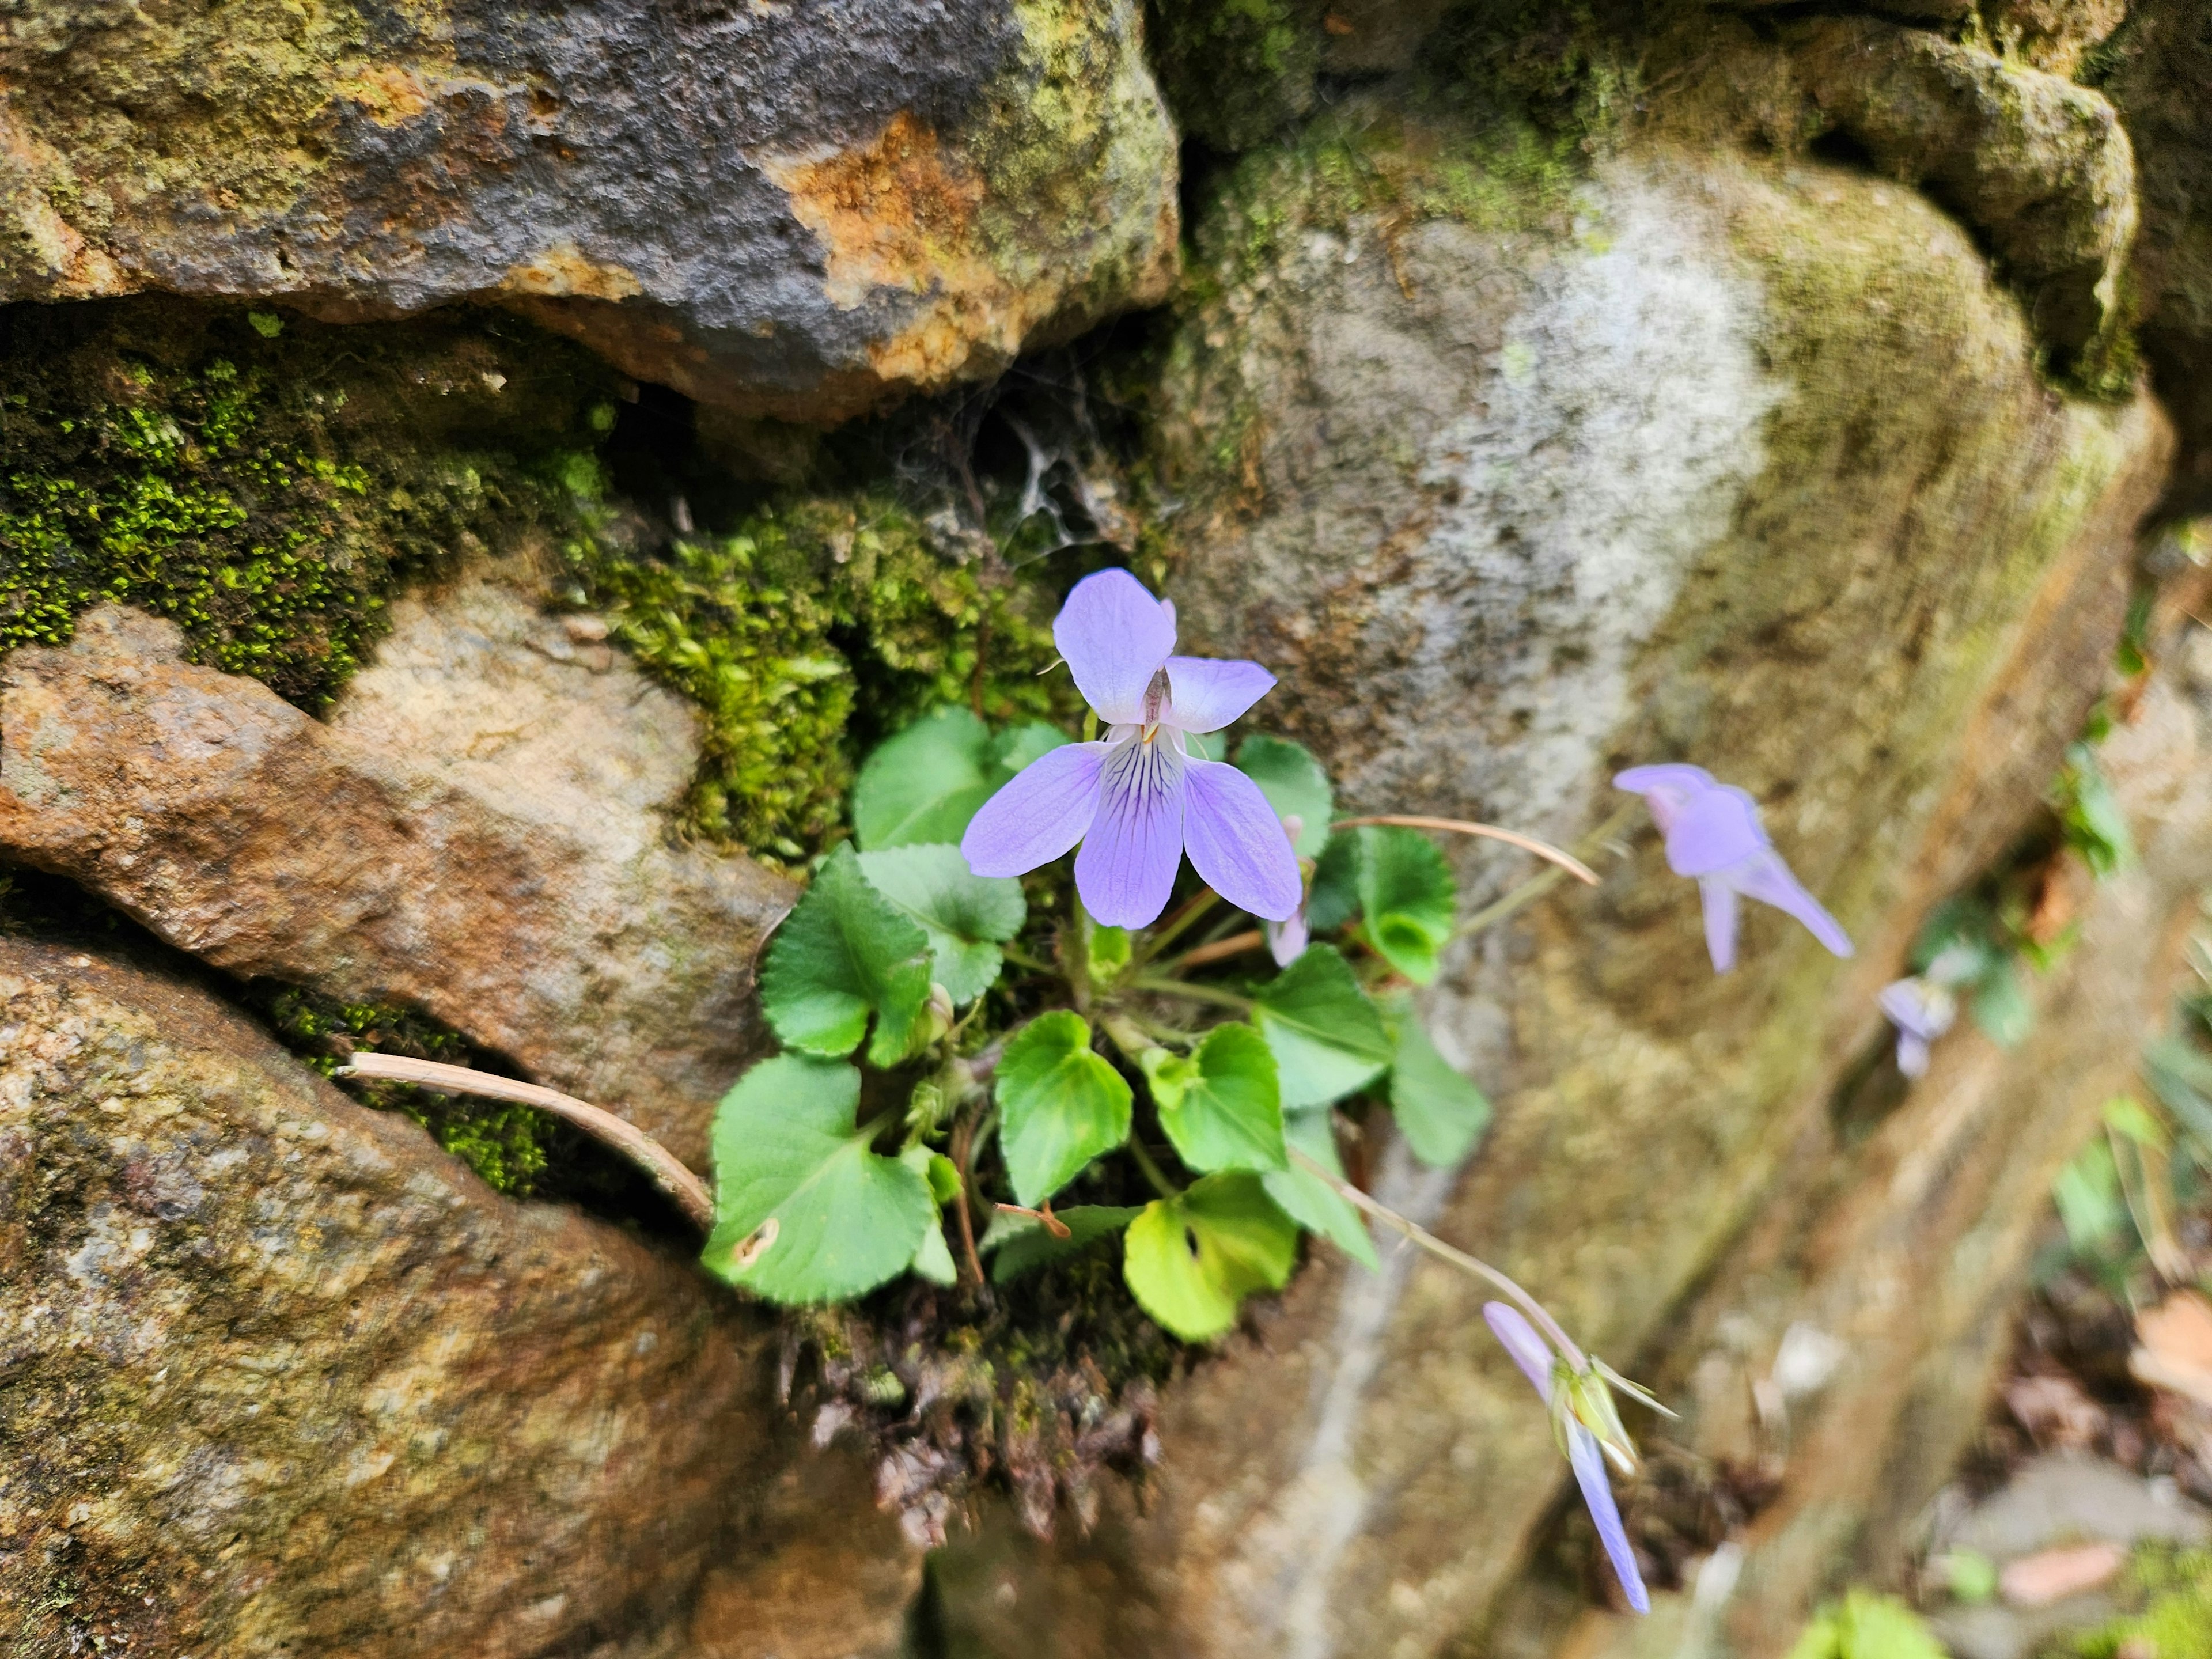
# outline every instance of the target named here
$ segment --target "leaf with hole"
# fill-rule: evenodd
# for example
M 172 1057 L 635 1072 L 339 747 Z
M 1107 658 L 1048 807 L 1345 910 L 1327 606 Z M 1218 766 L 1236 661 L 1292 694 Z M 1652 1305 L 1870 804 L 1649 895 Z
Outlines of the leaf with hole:
M 1373 1269 L 1380 1264 L 1368 1229 L 1358 1209 L 1317 1176 L 1294 1160 L 1287 1169 L 1266 1174 L 1262 1182 L 1270 1197 L 1300 1225 L 1327 1238 L 1355 1260 Z M 1345 1175 L 1335 1141 L 1331 1109 L 1319 1107 L 1290 1114 L 1285 1122 L 1286 1146 L 1304 1153 L 1340 1179 Z
M 1292 843 L 1300 858 L 1317 858 L 1329 841 L 1334 798 L 1328 776 L 1314 757 L 1300 744 L 1261 734 L 1247 738 L 1238 750 L 1237 766 L 1256 783 L 1279 819 L 1297 818 L 1300 828 Z
M 999 1218 L 1020 1224 L 998 1232 L 991 1272 L 994 1283 L 1002 1285 L 1038 1267 L 1076 1254 L 1125 1228 L 1140 1212 L 1135 1207 L 1078 1206 L 1054 1214 L 1069 1231 L 1067 1238 L 1058 1237 L 1042 1223 L 1028 1218 L 1006 1217 L 1003 1212 Z
M 717 1221 L 701 1258 L 710 1272 L 742 1288 L 778 1303 L 801 1304 L 847 1299 L 886 1281 L 913 1263 L 938 1211 L 925 1176 L 897 1158 L 876 1154 L 854 1123 L 861 1074 L 848 1063 L 789 1054 L 753 1066 L 720 1102 L 712 1129 Z M 775 1235 L 764 1249 L 748 1249 L 772 1220 Z
M 1187 1058 L 1159 1048 L 1143 1051 L 1142 1062 L 1162 1126 L 1185 1164 L 1198 1172 L 1237 1169 L 1267 1170 L 1286 1168 L 1276 1065 L 1266 1039 L 1251 1025 L 1231 1024 L 1215 1027 Z
M 998 945 L 1017 938 L 1026 920 L 1026 904 L 1018 879 L 975 877 L 956 845 L 915 843 L 860 854 L 860 867 L 872 887 L 927 934 L 935 981 L 944 986 L 955 1004 L 966 1004 L 982 994 L 996 979 L 1004 961 Z
M 1139 1304 L 1156 1322 L 1184 1340 L 1204 1342 L 1231 1328 L 1243 1297 L 1255 1291 L 1283 1288 L 1296 1257 L 1297 1225 L 1274 1204 L 1255 1174 L 1235 1170 L 1207 1176 L 1176 1198 L 1153 1200 L 1129 1225 L 1124 1239 L 1124 1279 Z
M 1432 1168 L 1452 1168 L 1465 1158 L 1490 1121 L 1492 1109 L 1479 1088 L 1453 1067 L 1437 1049 L 1410 998 L 1399 998 L 1385 1009 L 1386 1020 L 1395 1031 L 1395 1053 L 1389 1086 L 1393 1115 L 1410 1149 L 1421 1162 Z
M 1401 975 L 1422 985 L 1436 978 L 1441 950 L 1449 939 L 1456 913 L 1456 884 L 1447 861 L 1434 843 L 1417 831 L 1393 825 L 1360 828 L 1358 888 L 1367 939 Z
M 1006 1167 L 1019 1205 L 1033 1208 L 1048 1200 L 1093 1159 L 1121 1145 L 1128 1134 L 1133 1099 L 1128 1084 L 1108 1061 L 1092 1051 L 1091 1027 L 1073 1012 L 1057 1011 L 1035 1018 L 1009 1041 L 997 1068 L 996 1096 L 1001 1115 L 1000 1135 Z
M 1330 1103 L 1370 1083 L 1389 1065 L 1394 1050 L 1378 1011 L 1357 982 L 1347 963 L 1334 947 L 1318 944 L 1309 947 L 1288 969 L 1255 990 L 1254 1021 L 1266 1038 L 1276 1060 L 1281 1106 L 1284 1112 Z
M 823 1055 L 848 1055 L 866 1036 L 872 1012 L 877 1018 L 868 1057 L 878 1066 L 894 1065 L 905 1054 L 915 1021 L 928 995 L 933 965 L 928 935 L 871 886 L 850 847 L 839 847 L 824 863 L 771 945 L 761 978 L 762 1005 L 770 1024 L 785 1045 Z
M 950 705 L 938 708 L 876 748 L 862 764 L 853 793 L 853 821 L 855 837 L 862 848 L 874 850 L 915 843 L 957 843 L 983 802 L 1028 763 L 1071 739 L 1052 726 L 1031 722 L 995 735 L 969 709 Z

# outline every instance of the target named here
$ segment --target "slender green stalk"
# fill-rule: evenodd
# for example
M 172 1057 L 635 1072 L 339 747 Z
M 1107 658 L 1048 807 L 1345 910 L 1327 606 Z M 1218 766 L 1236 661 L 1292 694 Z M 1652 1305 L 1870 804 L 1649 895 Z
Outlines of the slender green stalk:
M 1172 1200 L 1181 1196 L 1180 1190 L 1172 1184 L 1143 1147 L 1133 1132 L 1126 1144 L 1145 1176 L 1162 1198 Z
M 1226 1007 L 1249 1013 L 1255 1005 L 1252 999 L 1209 985 L 1194 984 L 1153 975 L 1140 975 L 1124 982 L 1128 988 Z
M 1401 1232 L 1410 1243 L 1491 1285 L 1511 1300 L 1540 1328 L 1578 1373 L 1588 1369 L 1588 1358 L 1542 1305 L 1503 1272 L 1441 1240 L 1415 1223 L 1329 1170 L 1318 1161 L 1295 1146 L 1289 1149 L 1291 1159 L 1358 1209 Z
M 1192 895 L 1166 923 L 1143 940 L 1133 955 L 1130 966 L 1137 969 L 1154 959 L 1176 939 L 1218 902 L 1218 895 L 1208 886 Z
M 1051 965 L 1003 944 L 1000 948 L 1005 960 L 1029 971 L 1057 976 L 1058 970 Z

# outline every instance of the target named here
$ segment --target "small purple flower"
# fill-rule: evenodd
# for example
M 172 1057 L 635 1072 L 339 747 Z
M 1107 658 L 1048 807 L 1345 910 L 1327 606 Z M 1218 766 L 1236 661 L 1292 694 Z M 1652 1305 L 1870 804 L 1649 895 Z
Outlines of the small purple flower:
M 1564 1425 L 1566 1452 L 1603 1547 L 1631 1606 L 1639 1613 L 1649 1613 L 1649 1598 L 1617 1509 L 1597 1437 L 1575 1417 L 1553 1410 L 1554 1422 Z M 1522 1314 L 1505 1303 L 1486 1303 L 1483 1315 L 1492 1331 L 1549 1407 L 1553 1404 L 1553 1352 Z
M 1654 820 L 1664 836 L 1667 860 L 1674 872 L 1699 880 L 1709 950 L 1716 972 L 1726 973 L 1734 967 L 1740 896 L 1749 896 L 1779 908 L 1800 921 L 1827 950 L 1841 957 L 1854 955 L 1852 944 L 1842 928 L 1796 879 L 1759 824 L 1757 804 L 1746 791 L 1720 784 L 1703 769 L 1682 763 L 1634 767 L 1615 776 L 1615 787 L 1644 796 Z
M 975 875 L 1009 878 L 1036 868 L 1083 843 L 1075 865 L 1077 888 L 1088 911 L 1099 922 L 1131 928 L 1152 923 L 1164 908 L 1185 851 L 1202 879 L 1230 902 L 1267 921 L 1284 921 L 1297 908 L 1302 889 L 1297 862 L 1279 819 L 1257 786 L 1231 765 L 1188 757 L 1184 734 L 1214 732 L 1233 721 L 1276 684 L 1258 664 L 1171 655 L 1177 635 L 1173 608 L 1156 599 L 1125 569 L 1109 569 L 1087 577 L 1075 586 L 1054 623 L 1054 639 L 1084 696 L 1109 729 L 1103 741 L 1064 745 L 1034 762 L 985 803 L 967 828 L 961 848 Z
M 1958 1012 L 1955 995 L 1931 973 L 1928 976 L 1903 978 L 1885 987 L 1878 996 L 1878 1006 L 1897 1031 L 1896 1059 L 1900 1073 L 1915 1080 L 1924 1075 L 1929 1065 L 1931 1042 L 1950 1029 Z

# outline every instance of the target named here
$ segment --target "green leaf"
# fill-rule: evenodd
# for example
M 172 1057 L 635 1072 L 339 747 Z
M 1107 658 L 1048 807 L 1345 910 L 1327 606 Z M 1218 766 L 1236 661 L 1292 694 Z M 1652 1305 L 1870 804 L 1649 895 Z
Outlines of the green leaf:
M 2136 855 L 2129 823 L 2098 763 L 2094 748 L 2086 742 L 2070 744 L 2057 786 L 2057 805 L 2065 842 L 2081 854 L 2098 878 L 2106 878 L 2133 861 Z
M 1487 1099 L 1471 1081 L 1455 1071 L 1435 1048 L 1411 999 L 1401 999 L 1385 1012 L 1396 1034 L 1389 1088 L 1394 1116 L 1410 1149 L 1421 1162 L 1433 1168 L 1452 1168 L 1464 1158 L 1491 1120 L 1492 1109 Z
M 879 1066 L 896 1064 L 905 1054 L 915 1019 L 928 997 L 932 965 L 928 937 L 922 928 L 903 915 L 870 884 L 850 847 L 841 846 L 825 860 L 809 889 L 777 933 L 761 976 L 762 1005 L 770 1024 L 787 1047 L 822 1055 L 848 1055 L 866 1035 L 871 1011 L 878 1017 L 868 1059 Z
M 1258 1176 L 1238 1170 L 1207 1176 L 1176 1199 L 1153 1200 L 1130 1224 L 1124 1241 L 1124 1279 L 1139 1304 L 1158 1322 L 1184 1340 L 1202 1342 L 1231 1328 L 1243 1296 L 1260 1290 L 1280 1290 L 1289 1278 L 1296 1256 L 1297 1226 L 1269 1198 Z
M 1004 961 L 997 945 L 1017 937 L 1026 920 L 1026 904 L 1018 879 L 975 877 L 956 844 L 917 843 L 860 854 L 859 865 L 870 884 L 895 907 L 925 929 L 933 958 L 933 975 L 958 1005 L 980 996 L 996 979 Z
M 717 1221 L 702 1256 L 704 1266 L 727 1281 L 775 1302 L 805 1303 L 847 1299 L 876 1287 L 913 1263 L 938 1211 L 924 1176 L 897 1158 L 876 1155 L 854 1122 L 861 1076 L 850 1064 L 791 1054 L 756 1064 L 718 1106 L 712 1132 Z M 740 1267 L 736 1257 L 770 1219 L 777 1223 L 775 1237 Z
M 1009 1042 L 997 1069 L 997 1097 L 1001 1114 L 1001 1137 L 1007 1170 L 1019 1205 L 1033 1208 L 1049 1199 L 1094 1158 L 1123 1143 L 1130 1128 L 1133 1098 L 1127 1081 L 1091 1048 L 1091 1028 L 1079 1015 L 1060 1010 L 1042 1015 L 1025 1026 Z
M 1272 1170 L 1287 1167 L 1276 1066 L 1267 1040 L 1249 1024 L 1231 1024 L 1215 1027 L 1187 1059 L 1159 1048 L 1145 1051 L 1144 1064 L 1163 1127 L 1185 1164 L 1197 1171 L 1238 1169 Z
M 2110 1144 L 2102 1139 L 2093 1142 L 2063 1169 L 2052 1185 L 2052 1196 L 2073 1251 L 2078 1256 L 2094 1256 L 2132 1224 Z
M 1353 1259 L 1371 1268 L 1380 1266 L 1371 1237 L 1361 1213 L 1324 1182 L 1294 1162 L 1286 1170 L 1266 1173 L 1262 1182 L 1270 1197 L 1299 1224 L 1330 1240 Z M 1287 1146 L 1306 1154 L 1341 1180 L 1344 1172 L 1336 1146 L 1330 1109 L 1322 1107 L 1291 1114 L 1285 1122 Z
M 958 1273 L 940 1223 L 926 1227 L 921 1242 L 909 1267 L 911 1271 L 928 1282 L 948 1287 L 957 1284 Z
M 1370 826 L 1359 829 L 1358 893 L 1369 941 L 1398 971 L 1419 984 L 1431 983 L 1438 970 L 1438 955 L 1450 936 L 1456 913 L 1456 883 L 1443 854 L 1425 835 L 1396 826 Z
M 1256 783 L 1279 818 L 1298 817 L 1301 830 L 1294 840 L 1295 850 L 1301 858 L 1317 858 L 1328 842 L 1334 808 L 1332 790 L 1327 775 L 1309 750 L 1294 742 L 1261 734 L 1246 738 L 1239 749 L 1236 765 Z
M 1316 933 L 1334 932 L 1348 923 L 1358 913 L 1359 839 L 1357 830 L 1331 836 L 1318 859 L 1309 897 L 1307 912 L 1310 927 Z
M 1972 993 L 1972 1015 L 1977 1025 L 2001 1048 L 2013 1048 L 2026 1037 L 2033 1025 L 2033 1009 L 2016 964 L 2009 958 L 1997 958 L 1978 980 Z
M 2152 1042 L 2142 1055 L 2142 1073 L 2162 1103 L 2172 1115 L 2190 1145 L 2192 1156 L 2200 1167 L 2212 1169 L 2212 1060 L 2179 1039 L 2168 1036 Z
M 1000 1234 L 992 1267 L 992 1281 L 1001 1285 L 1028 1272 L 1081 1251 L 1099 1240 L 1123 1229 L 1140 1212 L 1136 1207 L 1085 1206 L 1054 1212 L 1070 1231 L 1066 1239 L 1057 1237 L 1040 1222 L 1026 1218 L 1000 1218 L 1019 1224 Z
M 1331 1103 L 1375 1079 L 1390 1061 L 1393 1049 L 1378 1011 L 1359 987 L 1344 957 L 1332 946 L 1315 944 L 1283 972 L 1255 991 L 1255 1022 L 1266 1037 L 1277 1062 L 1281 1105 L 1285 1111 Z
M 1036 723 L 1014 727 L 994 738 L 981 720 L 963 707 L 939 707 L 875 749 L 863 763 L 853 793 L 853 820 L 855 836 L 862 848 L 872 850 L 913 843 L 957 842 L 980 805 L 1020 769 L 1070 739 L 1054 727 Z

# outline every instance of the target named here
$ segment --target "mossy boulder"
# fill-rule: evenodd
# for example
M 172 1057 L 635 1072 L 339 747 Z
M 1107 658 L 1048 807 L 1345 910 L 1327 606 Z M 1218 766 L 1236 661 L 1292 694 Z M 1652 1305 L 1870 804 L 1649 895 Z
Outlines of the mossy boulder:
M 280 301 L 333 319 L 390 317 L 461 299 L 492 300 L 583 339 L 629 372 L 736 408 L 810 419 L 836 419 L 901 393 L 996 373 L 1020 349 L 1162 295 L 1177 247 L 1175 139 L 1142 57 L 1137 1 L 965 0 L 953 6 L 854 0 L 789 15 L 743 7 L 680 19 L 641 0 L 482 13 L 436 0 L 396 7 L 341 4 L 307 14 L 274 0 L 123 14 L 94 6 L 40 7 L 0 36 L 11 132 L 0 167 L 0 299 L 66 299 L 142 291 Z

